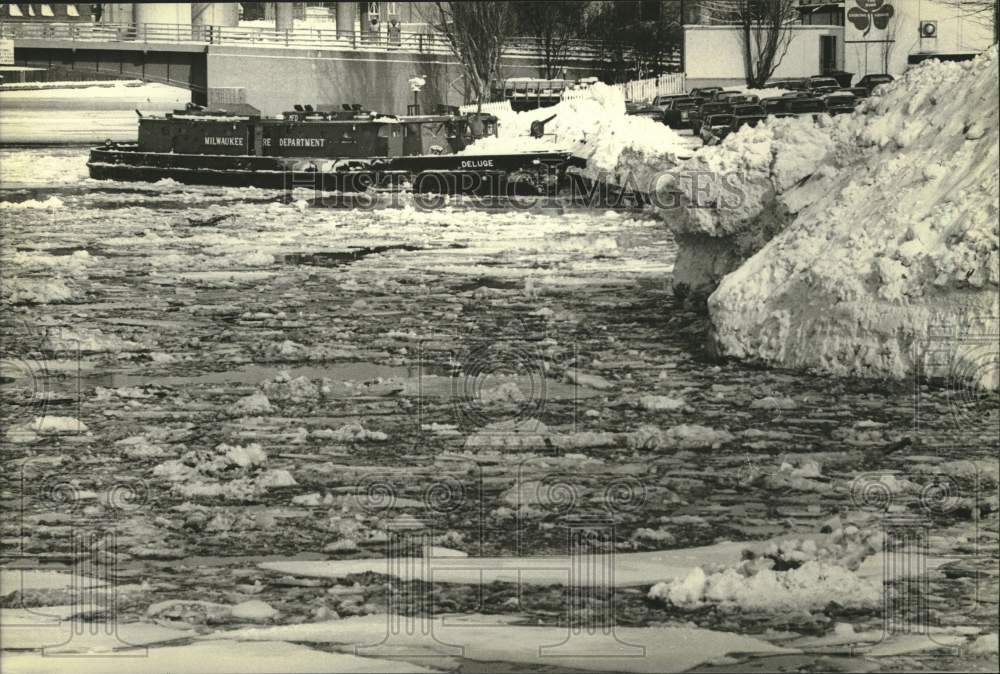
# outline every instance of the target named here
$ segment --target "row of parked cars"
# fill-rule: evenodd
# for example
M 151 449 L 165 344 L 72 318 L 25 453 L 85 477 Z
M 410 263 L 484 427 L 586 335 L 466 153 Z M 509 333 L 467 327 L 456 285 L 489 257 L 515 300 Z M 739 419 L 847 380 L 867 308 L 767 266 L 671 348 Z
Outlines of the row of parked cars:
M 755 126 L 768 117 L 789 117 L 826 114 L 834 115 L 853 112 L 857 101 L 871 95 L 875 88 L 893 80 L 892 75 L 865 75 L 854 87 L 842 88 L 834 78 L 817 76 L 806 79 L 771 82 L 768 87 L 789 90 L 778 96 L 761 98 L 756 95 L 714 87 L 696 88 L 685 94 L 657 96 L 651 104 L 631 110 L 630 114 L 649 117 L 665 124 L 674 129 L 689 129 L 706 144 L 716 144 L 732 132 L 744 126 Z

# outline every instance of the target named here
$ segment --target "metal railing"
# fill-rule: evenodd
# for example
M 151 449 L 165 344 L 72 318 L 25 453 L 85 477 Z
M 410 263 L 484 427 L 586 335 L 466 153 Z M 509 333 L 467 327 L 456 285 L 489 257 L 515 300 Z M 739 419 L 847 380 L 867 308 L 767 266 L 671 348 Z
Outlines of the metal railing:
M 0 37 L 8 39 L 47 39 L 80 42 L 112 42 L 177 43 L 264 47 L 302 47 L 362 50 L 395 50 L 434 54 L 450 54 L 451 49 L 446 36 L 437 33 L 381 32 L 304 27 L 286 30 L 258 27 L 233 27 L 156 23 L 124 24 L 0 22 Z M 613 47 L 600 41 L 572 40 L 566 52 L 566 58 L 573 60 L 600 59 Z M 514 37 L 505 51 L 505 56 L 544 56 L 544 41 L 533 37 Z

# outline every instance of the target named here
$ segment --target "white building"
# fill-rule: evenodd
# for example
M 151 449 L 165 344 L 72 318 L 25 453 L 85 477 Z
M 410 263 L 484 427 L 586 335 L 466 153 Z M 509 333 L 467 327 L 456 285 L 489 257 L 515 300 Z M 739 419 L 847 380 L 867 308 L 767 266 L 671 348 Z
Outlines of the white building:
M 993 31 L 979 19 L 971 18 L 957 5 L 936 0 L 800 0 L 801 24 L 792 27 L 788 49 L 773 75 L 773 79 L 799 78 L 839 71 L 853 72 L 856 80 L 865 74 L 884 73 L 899 75 L 906 69 L 912 57 L 929 52 L 941 53 L 980 52 L 993 43 Z M 689 87 L 745 84 L 743 57 L 740 31 L 736 26 L 699 23 L 684 26 L 684 63 Z

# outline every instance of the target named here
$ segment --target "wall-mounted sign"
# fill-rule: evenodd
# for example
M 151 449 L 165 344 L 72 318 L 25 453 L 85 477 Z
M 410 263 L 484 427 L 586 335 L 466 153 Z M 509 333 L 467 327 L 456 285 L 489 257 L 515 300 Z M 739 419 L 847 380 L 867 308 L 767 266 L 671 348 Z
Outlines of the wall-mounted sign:
M 0 39 L 0 65 L 11 65 L 15 63 L 14 56 L 14 41 L 10 39 Z
M 883 0 L 855 0 L 856 6 L 850 8 L 847 13 L 847 18 L 858 30 L 863 31 L 863 35 L 867 36 L 873 27 L 880 30 L 884 30 L 894 14 L 894 7 Z

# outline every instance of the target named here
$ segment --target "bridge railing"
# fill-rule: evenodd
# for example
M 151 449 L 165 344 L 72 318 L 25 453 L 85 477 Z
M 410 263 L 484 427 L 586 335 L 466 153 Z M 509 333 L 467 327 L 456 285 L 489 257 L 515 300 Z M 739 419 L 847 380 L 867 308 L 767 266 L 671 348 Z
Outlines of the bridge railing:
M 263 47 L 304 47 L 340 49 L 390 51 L 395 50 L 434 54 L 449 54 L 451 50 L 447 37 L 438 33 L 345 31 L 332 28 L 301 27 L 290 30 L 281 30 L 259 27 L 233 27 L 156 23 L 134 24 L 106 24 L 9 22 L 0 24 L 0 36 L 9 39 L 60 39 L 82 42 L 184 43 Z M 600 41 L 572 40 L 566 49 L 566 57 L 570 59 L 602 59 L 612 47 Z M 543 56 L 545 52 L 543 40 L 533 37 L 513 37 L 504 54 L 511 56 Z

